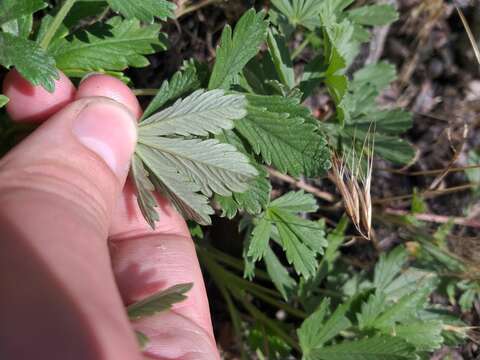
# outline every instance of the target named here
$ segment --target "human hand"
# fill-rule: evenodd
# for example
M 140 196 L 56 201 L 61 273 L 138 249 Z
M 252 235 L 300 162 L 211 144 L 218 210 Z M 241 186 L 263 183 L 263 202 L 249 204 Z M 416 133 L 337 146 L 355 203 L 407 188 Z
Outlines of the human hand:
M 93 75 L 80 84 L 78 91 L 64 75 L 57 81 L 55 93 L 51 95 L 39 87 L 33 87 L 15 72 L 11 71 L 5 79 L 3 93 L 10 98 L 7 110 L 14 121 L 45 122 L 0 161 L 0 359 L 30 359 L 133 360 L 142 358 L 132 328 L 141 331 L 151 339 L 143 355 L 155 359 L 218 359 L 205 290 L 194 246 L 185 222 L 165 199 L 159 199 L 160 220 L 155 231 L 151 230 L 141 216 L 132 186 L 126 179 L 136 139 L 136 120 L 142 111 L 133 93 L 120 81 L 104 75 Z M 186 300 L 174 306 L 172 310 L 130 324 L 123 306 L 141 300 L 176 283 L 195 283 Z

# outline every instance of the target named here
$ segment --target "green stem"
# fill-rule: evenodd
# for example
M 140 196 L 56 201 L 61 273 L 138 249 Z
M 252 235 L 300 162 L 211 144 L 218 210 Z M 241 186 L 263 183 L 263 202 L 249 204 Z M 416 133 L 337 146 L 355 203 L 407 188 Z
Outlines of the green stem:
M 307 45 L 308 45 L 309 41 L 308 37 L 296 48 L 295 49 L 291 56 L 291 59 L 294 60 L 300 55 Z
M 50 26 L 40 42 L 40 46 L 44 49 L 47 49 L 50 43 L 60 26 L 71 9 L 76 1 L 77 0 L 66 0 L 61 7 L 58 12 L 55 16 Z
M 132 89 L 133 93 L 137 96 L 154 96 L 158 93 L 158 89 L 152 89 L 146 88 L 148 89 Z
M 186 7 L 182 7 L 177 10 L 176 17 L 177 19 L 190 13 L 198 10 L 206 6 L 222 1 L 223 0 L 205 0 L 198 3 Z

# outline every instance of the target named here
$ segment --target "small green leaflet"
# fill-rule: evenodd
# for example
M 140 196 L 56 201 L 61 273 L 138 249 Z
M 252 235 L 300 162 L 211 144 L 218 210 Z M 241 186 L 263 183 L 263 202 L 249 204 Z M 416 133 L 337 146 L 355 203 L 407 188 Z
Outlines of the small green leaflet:
M 247 254 L 249 258 L 256 260 L 260 260 L 268 250 L 270 237 L 273 237 L 283 247 L 286 252 L 288 262 L 293 265 L 296 271 L 306 277 L 312 276 L 315 272 L 318 265 L 316 259 L 317 254 L 321 254 L 327 245 L 323 222 L 319 222 L 306 220 L 296 215 L 299 212 L 312 212 L 316 211 L 317 207 L 311 194 L 306 194 L 302 191 L 288 193 L 270 203 L 264 213 L 259 216 L 259 221 L 253 231 Z
M 224 91 L 219 89 L 208 91 L 202 89 L 196 91 L 184 99 L 180 99 L 171 106 L 153 115 L 146 119 L 140 124 L 139 131 L 139 136 L 181 135 L 186 136 L 190 135 L 207 136 L 209 133 L 216 134 L 225 129 L 231 129 L 234 127 L 233 120 L 240 119 L 246 115 L 245 106 L 246 104 L 244 96 L 239 94 L 224 94 Z
M 210 79 L 208 89 L 223 88 L 227 89 L 232 83 L 235 76 L 240 73 L 249 60 L 253 58 L 258 53 L 259 47 L 265 40 L 267 33 L 268 21 L 264 20 L 265 16 L 265 12 L 256 13 L 253 8 L 244 14 L 237 23 L 232 37 L 232 31 L 231 27 L 227 25 L 223 31 L 220 45 L 217 49 L 216 59 Z
M 172 2 L 165 0 L 107 0 L 107 1 L 114 11 L 120 12 L 123 15 L 128 18 L 135 18 L 148 23 L 152 23 L 155 17 L 163 20 L 174 17 L 174 11 L 176 7 Z
M 154 186 L 149 179 L 148 174 L 140 157 L 135 153 L 132 158 L 131 169 L 135 186 L 139 193 L 138 196 L 139 207 L 144 217 L 151 227 L 154 228 L 155 222 L 159 220 L 159 216 L 155 208 L 157 205 L 153 192 L 155 190 Z
M 9 101 L 9 98 L 7 96 L 3 95 L 0 94 L 0 108 L 4 107 Z
M 8 68 L 14 66 L 19 73 L 27 80 L 35 86 L 42 85 L 48 92 L 53 92 L 55 85 L 54 80 L 59 78 L 58 72 L 55 66 L 55 60 L 36 44 L 35 42 L 11 35 L 11 34 L 0 32 L 0 64 Z
M 305 320 L 297 331 L 304 356 L 307 360 L 313 350 L 321 347 L 336 336 L 342 331 L 348 328 L 352 325 L 345 315 L 351 304 L 350 300 L 338 306 L 334 312 L 329 318 L 325 320 L 330 305 L 330 301 L 328 298 L 324 298 L 318 309 Z
M 258 171 L 251 165 L 248 157 L 240 152 L 233 146 L 214 139 L 196 138 L 195 136 L 208 136 L 233 127 L 233 121 L 241 119 L 246 113 L 244 96 L 240 94 L 227 94 L 222 90 L 206 91 L 202 89 L 195 92 L 183 99 L 179 99 L 174 104 L 147 118 L 140 125 L 136 154 L 141 162 L 135 164 L 138 168 L 132 170 L 138 174 L 135 181 L 137 186 L 138 202 L 147 221 L 153 228 L 156 218 L 154 198 L 150 196 L 152 185 L 158 191 L 168 196 L 176 207 L 186 218 L 194 220 L 202 224 L 209 224 L 213 210 L 208 203 L 208 198 L 214 193 L 225 196 L 231 196 L 233 192 L 240 193 L 248 190 L 250 181 L 258 175 Z M 171 98 L 170 86 L 165 86 L 162 91 L 168 92 L 165 98 Z M 148 172 L 148 178 L 141 175 Z M 157 100 L 163 95 L 157 94 Z M 137 165 L 143 163 L 144 167 Z
M 40 0 L 2 0 L 0 3 L 0 26 L 10 21 L 18 19 L 24 16 L 30 15 L 37 11 L 43 9 L 48 5 L 44 1 Z
M 166 80 L 163 82 L 156 96 L 152 100 L 144 112 L 141 121 L 150 116 L 169 101 L 184 95 L 189 91 L 197 89 L 200 85 L 195 66 L 189 66 L 183 71 L 179 71 L 174 74 L 170 81 Z
M 72 39 L 57 39 L 49 48 L 49 53 L 55 58 L 58 68 L 67 73 L 74 71 L 77 76 L 80 68 L 84 73 L 95 71 L 101 71 L 106 70 L 121 71 L 130 66 L 137 67 L 144 67 L 150 63 L 144 55 L 152 54 L 160 48 L 165 49 L 165 43 L 159 36 L 160 26 L 155 24 L 142 27 L 137 19 L 123 20 L 119 17 L 114 17 L 104 24 L 97 24 L 84 31 L 73 35 Z
M 298 104 L 298 100 L 294 98 L 286 98 L 279 96 L 269 96 L 247 95 L 248 105 L 248 116 L 236 124 L 236 129 L 250 144 L 256 154 L 261 154 L 263 159 L 267 164 L 275 166 L 281 172 L 296 176 L 303 174 L 310 176 L 320 175 L 330 167 L 329 154 L 325 139 L 316 131 L 316 127 L 311 121 L 309 110 Z
M 266 269 L 272 281 L 277 289 L 282 295 L 286 302 L 290 297 L 294 292 L 297 285 L 296 281 L 291 277 L 287 269 L 284 267 L 270 247 L 268 247 L 265 253 L 264 258 Z
M 136 320 L 146 317 L 151 316 L 160 312 L 171 309 L 172 305 L 180 302 L 188 298 L 185 294 L 193 288 L 193 283 L 185 283 L 181 284 L 175 285 L 165 290 L 151 296 L 143 300 L 133 304 L 127 307 L 127 312 L 129 319 Z
M 312 360 L 410 360 L 414 358 L 415 348 L 399 337 L 385 336 L 376 336 L 372 337 L 350 342 L 343 342 L 339 344 L 329 346 L 312 351 L 311 356 L 307 359 Z
M 289 22 L 296 26 L 300 25 L 312 30 L 316 26 L 320 23 L 319 14 L 323 7 L 323 1 L 313 0 L 272 0 L 272 4 L 282 13 L 288 18 Z
M 348 11 L 347 15 L 351 21 L 361 25 L 373 26 L 386 25 L 398 19 L 398 13 L 392 5 L 386 4 L 378 4 L 376 5 L 364 6 L 354 9 Z

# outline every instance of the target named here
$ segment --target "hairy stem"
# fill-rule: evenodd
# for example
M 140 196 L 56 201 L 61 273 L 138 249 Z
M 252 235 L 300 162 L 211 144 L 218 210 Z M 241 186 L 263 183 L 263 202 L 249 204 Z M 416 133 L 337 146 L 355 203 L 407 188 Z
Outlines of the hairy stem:
M 152 89 L 146 88 L 148 89 L 132 89 L 132 92 L 137 96 L 154 96 L 158 93 L 158 89 Z
M 77 0 L 66 0 L 61 7 L 58 12 L 55 16 L 50 26 L 41 41 L 40 45 L 43 49 L 47 49 L 53 37 L 59 28 L 65 18 Z

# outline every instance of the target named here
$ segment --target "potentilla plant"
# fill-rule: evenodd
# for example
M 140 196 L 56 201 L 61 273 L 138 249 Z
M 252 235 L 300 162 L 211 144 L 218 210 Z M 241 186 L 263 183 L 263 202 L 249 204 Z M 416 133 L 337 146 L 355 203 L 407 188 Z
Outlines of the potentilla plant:
M 408 274 L 402 272 L 407 262 L 406 250 L 401 247 L 381 259 L 372 278 L 367 273 L 350 280 L 337 262 L 347 223 L 344 217 L 336 229 L 327 229 L 324 219 L 314 220 L 318 205 L 315 197 L 302 191 L 292 191 L 274 199 L 268 173 L 273 170 L 294 178 L 316 178 L 331 174 L 344 200 L 348 215 L 360 234 L 368 239 L 372 233 L 370 189 L 374 155 L 398 164 L 406 164 L 414 155 L 414 149 L 399 136 L 412 125 L 411 114 L 400 109 L 379 109 L 376 98 L 396 78 L 395 67 L 385 62 L 370 64 L 352 72 L 351 66 L 363 43 L 370 41 L 370 27 L 390 24 L 399 16 L 391 5 L 379 4 L 359 6 L 352 0 L 272 0 L 245 11 L 235 24 L 225 26 L 218 40 L 215 60 L 211 65 L 194 59 L 187 60 L 170 79 L 165 79 L 145 109 L 138 125 L 138 141 L 131 165 L 131 177 L 136 188 L 138 203 L 146 222 L 153 228 L 158 220 L 156 192 L 165 195 L 184 217 L 200 225 L 210 225 L 212 215 L 240 219 L 241 231 L 245 236 L 243 260 L 231 258 L 215 249 L 198 248 L 200 257 L 227 302 L 237 336 L 250 339 L 240 348 L 245 359 L 255 351 L 258 358 L 287 358 L 302 353 L 304 359 L 420 359 L 456 336 L 444 334 L 454 327 L 451 319 L 428 308 L 428 297 L 438 284 L 435 274 L 409 268 Z M 183 2 L 179 8 L 167 0 L 126 0 L 46 2 L 42 0 L 0 0 L 0 65 L 16 71 L 33 85 L 42 87 L 55 96 L 55 82 L 60 72 L 75 80 L 94 72 L 112 75 L 135 87 L 124 70 L 149 66 L 148 55 L 168 49 L 167 35 L 162 32 L 162 24 L 205 5 L 202 1 Z M 134 319 L 162 311 L 186 297 L 190 284 L 180 284 L 130 307 L 127 312 Z M 29 129 L 12 123 L 2 111 L 0 134 L 3 154 L 14 144 L 18 136 Z M 269 318 L 247 299 L 247 294 L 292 314 L 296 318 L 286 324 Z M 305 101 L 320 93 L 329 94 L 334 111 L 324 117 L 315 117 Z M 270 356 L 254 345 L 255 331 L 241 315 L 237 305 L 262 324 L 264 340 L 270 344 Z M 235 273 L 240 268 L 251 281 L 256 276 L 272 282 L 272 288 L 250 282 Z M 6 95 L 0 95 L 0 107 L 9 103 Z M 320 287 L 331 289 L 328 296 L 320 296 Z M 138 335 L 142 343 L 149 340 L 143 335 Z

